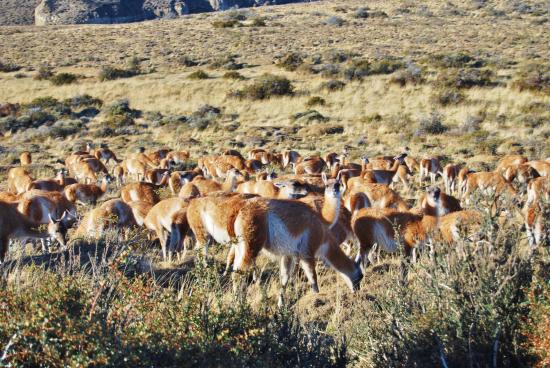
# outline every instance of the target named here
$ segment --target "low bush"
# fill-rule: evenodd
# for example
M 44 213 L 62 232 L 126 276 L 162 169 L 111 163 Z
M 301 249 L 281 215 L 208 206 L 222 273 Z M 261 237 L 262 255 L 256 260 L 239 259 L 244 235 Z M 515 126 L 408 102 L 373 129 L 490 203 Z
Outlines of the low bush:
M 54 76 L 53 70 L 50 67 L 46 66 L 40 66 L 36 74 L 33 78 L 36 80 L 48 80 L 52 77 Z
M 209 68 L 214 69 L 237 70 L 244 69 L 245 64 L 237 62 L 237 55 L 226 55 L 224 56 L 216 57 L 209 63 Z
M 78 77 L 74 74 L 70 73 L 59 73 L 50 77 L 49 80 L 53 85 L 58 86 L 66 85 L 71 84 L 77 81 Z
M 445 68 L 462 68 L 473 67 L 478 68 L 484 66 L 485 64 L 483 61 L 475 58 L 470 55 L 463 52 L 456 52 L 458 53 L 443 54 L 439 54 L 430 56 L 429 59 L 431 63 L 438 67 Z
M 178 63 L 186 67 L 193 67 L 199 65 L 199 63 L 195 61 L 191 58 L 187 56 L 182 56 L 181 58 L 180 56 Z
M 443 124 L 443 116 L 436 112 L 432 112 L 431 114 L 422 118 L 418 122 L 418 127 L 415 133 L 416 136 L 424 136 L 429 134 L 436 135 L 445 133 L 449 128 Z
M 550 94 L 550 65 L 546 64 L 531 64 L 518 72 L 512 85 L 521 91 L 526 90 L 544 93 L 545 94 Z
M 106 107 L 103 112 L 108 116 L 128 116 L 134 118 L 140 117 L 141 114 L 139 110 L 132 109 L 128 100 L 126 99 L 121 99 L 116 101 L 115 101 Z
M 252 84 L 238 91 L 230 93 L 233 96 L 239 98 L 244 98 L 254 100 L 261 100 L 268 99 L 272 97 L 285 96 L 294 95 L 294 87 L 289 79 L 285 77 L 268 74 L 264 74 Z
M 232 19 L 225 19 L 221 20 L 217 20 L 211 23 L 214 28 L 231 28 L 239 26 L 241 26 L 241 24 L 238 20 Z
M 346 85 L 346 83 L 338 80 L 331 80 L 324 82 L 321 84 L 319 89 L 323 90 L 332 91 L 338 91 L 343 89 Z
M 227 71 L 223 76 L 224 80 L 225 79 L 244 80 L 245 79 L 243 75 L 236 71 Z
M 305 123 L 318 122 L 322 123 L 331 120 L 327 117 L 326 117 L 317 111 L 315 110 L 307 110 L 309 111 L 301 112 L 297 113 L 291 116 L 291 120 L 295 122 Z
M 416 85 L 424 83 L 425 80 L 422 74 L 422 69 L 413 63 L 409 63 L 405 69 L 399 71 L 392 77 L 390 81 L 403 87 L 407 85 Z
M 356 18 L 361 19 L 365 19 L 369 17 L 369 8 L 367 7 L 362 7 L 358 9 L 357 9 L 354 14 L 353 16 Z
M 299 53 L 292 52 L 285 55 L 280 59 L 277 61 L 276 65 L 279 67 L 284 69 L 288 71 L 294 71 L 298 69 L 304 62 L 303 58 L 302 57 Z
M 102 67 L 99 73 L 98 77 L 100 81 L 108 81 L 125 78 L 129 78 L 135 76 L 139 74 L 136 70 L 122 69 L 109 66 L 105 66 L 107 67 Z
M 210 77 L 205 71 L 201 70 L 197 70 L 189 74 L 187 78 L 189 79 L 200 80 L 205 79 L 209 79 Z
M 463 134 L 473 133 L 481 130 L 481 125 L 483 122 L 483 117 L 478 115 L 474 116 L 470 115 L 468 115 L 462 124 L 458 128 L 460 133 Z
M 324 106 L 326 103 L 325 99 L 319 96 L 311 96 L 306 103 L 306 107 L 309 108 L 316 106 Z
M 344 78 L 348 80 L 359 80 L 370 75 L 391 74 L 397 70 L 403 68 L 404 64 L 399 60 L 388 58 L 384 58 L 380 59 L 371 60 L 361 59 L 352 61 L 350 65 L 343 71 Z
M 209 105 L 204 105 L 192 114 L 188 118 L 187 122 L 191 128 L 195 128 L 199 130 L 204 130 L 210 126 L 218 121 L 221 116 L 221 111 L 219 108 Z
M 99 108 L 103 106 L 103 102 L 101 99 L 93 97 L 87 94 L 82 95 L 77 95 L 69 99 L 64 100 L 63 103 L 69 105 L 71 108 L 76 109 L 90 107 L 95 107 Z
M 21 70 L 21 67 L 13 63 L 8 63 L 0 61 L 0 72 L 6 73 L 15 72 Z
M 484 87 L 497 85 L 494 79 L 494 73 L 488 69 L 477 69 L 470 68 L 466 69 L 450 69 L 442 72 L 437 76 L 436 85 L 449 88 L 461 88 Z
M 344 25 L 346 23 L 344 19 L 340 17 L 336 16 L 331 16 L 325 20 L 324 23 L 324 24 L 332 26 L 336 26 L 340 27 Z
M 465 99 L 465 95 L 460 89 L 454 89 L 441 89 L 433 94 L 431 98 L 432 102 L 438 104 L 442 106 L 455 105 L 462 103 Z

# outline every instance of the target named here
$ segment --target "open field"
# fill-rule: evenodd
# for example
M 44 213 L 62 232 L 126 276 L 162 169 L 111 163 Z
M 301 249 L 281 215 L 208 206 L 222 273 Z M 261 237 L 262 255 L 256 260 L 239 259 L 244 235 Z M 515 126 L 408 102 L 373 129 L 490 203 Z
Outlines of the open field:
M 194 167 L 202 157 L 234 148 L 245 154 L 255 147 L 277 152 L 294 149 L 304 156 L 349 150 L 349 159 L 359 164 L 361 156 L 398 155 L 406 145 L 415 159 L 438 156 L 442 164 L 461 163 L 476 171 L 491 171 L 504 155 L 519 154 L 531 160 L 550 159 L 550 8 L 545 1 L 329 1 L 248 9 L 129 24 L 37 27 L 25 26 L 0 27 L 0 187 L 5 191 L 8 169 L 19 165 L 19 154 L 28 150 L 34 156 L 30 171 L 34 178 L 52 178 L 71 152 L 84 149 L 85 143 L 106 144 L 123 160 L 142 146 L 149 152 L 164 147 L 190 152 L 186 168 Z M 376 264 L 366 269 L 360 290 L 352 294 L 334 271 L 319 262 L 319 294 L 312 293 L 303 272 L 297 272 L 287 291 L 287 305 L 278 309 L 279 272 L 277 263 L 262 255 L 258 259 L 259 276 L 242 295 L 233 295 L 230 276 L 222 276 L 227 246 L 213 246 L 210 267 L 203 267 L 201 250 L 191 250 L 183 260 L 164 262 L 157 242 L 149 240 L 144 229 L 135 230 L 122 241 L 113 230 L 97 240 L 72 239 L 67 251 L 55 249 L 50 255 L 13 243 L 0 270 L 0 365 L 145 366 L 265 366 L 452 367 L 547 367 L 549 360 L 550 261 L 548 239 L 535 249 L 528 245 L 522 209 L 526 199 L 523 184 L 514 183 L 520 193 L 499 203 L 500 216 L 490 212 L 492 198 L 475 198 L 461 205 L 482 212 L 481 239 L 463 239 L 451 245 L 436 241 L 403 275 L 404 254 L 378 252 Z M 408 191 L 399 183 L 395 189 L 409 205 L 416 206 L 428 183 L 419 183 L 415 172 Z M 101 201 L 120 197 L 120 189 L 112 184 Z M 94 207 L 78 205 L 79 219 Z M 172 196 L 168 189 L 162 188 L 161 199 Z

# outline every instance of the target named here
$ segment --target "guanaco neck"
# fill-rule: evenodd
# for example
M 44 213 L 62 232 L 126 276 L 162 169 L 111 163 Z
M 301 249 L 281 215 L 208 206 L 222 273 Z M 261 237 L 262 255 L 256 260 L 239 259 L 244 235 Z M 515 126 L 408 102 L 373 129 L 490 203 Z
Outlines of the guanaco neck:
M 395 160 L 390 170 L 388 171 L 391 171 L 395 173 L 398 169 L 400 165 L 400 161 L 399 160 Z
M 329 228 L 332 229 L 336 224 L 338 222 L 341 203 L 341 194 L 335 195 L 330 195 L 325 192 L 324 202 L 321 211 L 322 218 L 329 224 Z
M 234 192 L 236 188 L 237 184 L 237 181 L 235 175 L 231 173 L 229 173 L 226 178 L 223 184 L 222 185 L 222 190 L 226 192 Z

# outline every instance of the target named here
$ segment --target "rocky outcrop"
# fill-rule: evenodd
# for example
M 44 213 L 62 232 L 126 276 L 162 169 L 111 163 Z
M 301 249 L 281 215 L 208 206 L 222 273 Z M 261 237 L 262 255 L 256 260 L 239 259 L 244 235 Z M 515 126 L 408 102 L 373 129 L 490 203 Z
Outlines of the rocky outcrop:
M 207 12 L 262 5 L 291 3 L 305 0 L 42 0 L 35 10 L 35 25 L 65 24 L 83 24 L 87 23 L 102 24 L 132 22 L 160 18 L 170 18 L 186 14 Z

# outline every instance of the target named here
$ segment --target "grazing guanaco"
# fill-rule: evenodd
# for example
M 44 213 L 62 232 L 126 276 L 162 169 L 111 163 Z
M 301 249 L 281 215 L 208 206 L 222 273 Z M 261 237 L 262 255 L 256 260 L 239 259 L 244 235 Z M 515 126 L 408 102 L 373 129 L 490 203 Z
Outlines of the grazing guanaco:
M 32 157 L 30 152 L 26 151 L 25 151 L 20 154 L 20 165 L 23 166 L 27 166 L 32 164 Z
M 249 194 L 255 194 L 267 198 L 294 199 L 300 198 L 306 196 L 309 191 L 309 186 L 298 180 L 289 180 L 287 181 L 282 181 L 275 183 L 268 181 L 250 181 L 240 184 L 236 190 L 238 193 Z
M 325 161 L 319 156 L 315 155 L 316 156 L 308 156 L 304 158 L 298 163 L 294 165 L 294 171 L 295 175 L 312 174 L 317 174 L 321 173 L 326 165 Z
M 513 197 L 517 195 L 516 189 L 501 175 L 497 172 L 475 172 L 467 175 L 465 187 L 467 187 L 462 198 L 468 198 L 470 194 L 477 190 L 481 191 L 484 195 L 491 195 L 500 196 L 504 191 Z
M 461 165 L 451 164 L 447 164 L 442 171 L 442 175 L 444 183 L 445 188 L 445 192 L 449 194 L 454 194 L 457 189 L 457 182 L 459 174 L 462 168 Z
M 536 160 L 532 161 L 529 161 L 527 164 L 537 171 L 538 175 L 544 177 L 550 177 L 550 163 L 546 161 L 540 160 Z
M 526 204 L 530 205 L 535 202 L 542 201 L 540 200 L 550 203 L 550 178 L 546 177 L 540 177 L 535 179 L 534 179 L 529 182 L 527 188 L 527 199 Z
M 281 290 L 279 300 L 279 305 L 283 304 L 284 290 L 292 273 L 297 258 L 305 273 L 313 291 L 318 292 L 316 268 L 316 259 L 320 258 L 337 271 L 349 288 L 353 291 L 357 290 L 363 276 L 359 266 L 345 255 L 330 230 L 337 223 L 341 206 L 340 181 L 333 179 L 328 180 L 324 177 L 326 183 L 324 204 L 320 214 L 306 204 L 296 201 L 256 198 L 248 200 L 240 210 L 234 222 L 234 231 L 238 242 L 234 248 L 235 252 L 233 267 L 234 282 L 238 273 L 244 270 L 253 263 L 261 250 L 265 251 L 280 258 Z
M 371 208 L 368 199 L 364 198 L 359 205 L 352 209 L 353 213 L 351 225 L 355 235 L 359 241 L 360 247 L 356 261 L 361 261 L 365 267 L 372 262 L 372 250 L 375 244 L 388 253 L 395 252 L 398 248 L 398 244 L 403 243 L 406 257 L 413 256 L 414 261 L 413 250 L 426 242 L 438 226 L 438 216 L 419 214 L 407 211 L 401 211 L 393 209 L 381 209 Z M 429 202 L 435 204 L 436 208 L 440 205 L 439 199 L 441 192 L 439 188 L 431 187 L 425 191 Z M 435 214 L 442 213 L 439 209 L 435 209 Z
M 281 153 L 282 157 L 282 168 L 285 169 L 291 164 L 296 164 L 300 161 L 302 157 L 298 152 L 291 150 L 286 150 Z
M 440 161 L 438 157 L 433 157 L 429 158 L 420 160 L 420 168 L 419 183 L 423 182 L 424 178 L 429 176 L 431 185 L 434 185 L 438 174 L 441 174 L 441 166 Z
M 546 203 L 535 203 L 525 206 L 522 211 L 529 244 L 532 247 L 541 245 L 545 240 L 549 239 L 548 230 L 547 228 L 550 217 L 550 208 L 548 202 Z
M 344 203 L 346 208 L 352 212 L 352 208 L 350 202 L 354 194 L 359 193 L 365 193 L 373 208 L 393 208 L 403 211 L 409 210 L 409 207 L 399 194 L 387 186 L 382 184 L 371 183 L 361 178 L 352 178 L 348 180 L 348 186 L 345 191 L 344 196 Z
M 165 186 L 169 177 L 167 173 L 159 185 L 157 185 L 150 183 L 142 182 L 132 183 L 125 185 L 121 190 L 121 197 L 124 202 L 128 203 L 134 201 L 143 201 L 155 204 L 160 201 L 159 193 L 159 189 L 164 186 Z
M 110 176 L 105 176 L 102 180 L 100 185 L 92 184 L 84 184 L 78 183 L 69 185 L 64 188 L 64 193 L 66 198 L 73 203 L 78 202 L 82 204 L 90 204 L 95 205 L 98 199 L 104 195 L 107 192 L 108 186 L 112 179 Z
M 467 175 L 475 172 L 466 167 L 463 167 L 459 170 L 456 181 L 458 189 L 458 195 L 462 198 L 466 190 Z
M 503 175 L 506 180 L 511 183 L 515 180 L 520 184 L 526 184 L 532 179 L 542 176 L 534 168 L 527 163 L 527 164 L 514 165 L 510 166 L 504 171 Z
M 183 164 L 189 160 L 190 156 L 188 151 L 171 151 L 166 155 L 166 159 L 170 161 L 174 165 L 178 165 Z
M 121 162 L 120 167 L 123 169 L 124 175 L 132 175 L 136 181 L 144 180 L 146 173 L 149 166 L 148 163 L 136 158 L 130 158 Z
M 207 196 L 194 199 L 190 201 L 187 211 L 187 219 L 190 227 L 196 238 L 197 247 L 203 247 L 206 260 L 211 239 L 220 244 L 226 244 L 235 239 L 235 234 L 233 228 L 233 224 L 238 212 L 244 205 L 246 201 L 256 196 L 249 194 L 242 194 L 223 192 L 215 192 Z M 232 263 L 234 252 L 232 247 L 228 255 L 226 273 Z
M 258 173 L 256 175 L 256 181 L 264 181 L 262 180 L 269 181 L 273 181 L 277 178 L 277 174 L 274 171 L 266 169 L 264 172 Z
M 66 236 L 68 229 L 72 227 L 76 221 L 76 210 L 73 204 L 65 198 L 63 194 L 58 192 L 49 192 L 37 190 L 33 190 L 25 193 L 21 198 L 17 207 L 18 211 L 35 223 L 48 224 L 53 221 L 59 223 L 59 233 L 56 239 L 62 246 L 66 246 Z M 46 250 L 45 243 L 43 242 L 43 249 Z
M 147 169 L 144 176 L 144 181 L 158 185 L 160 184 L 166 174 L 170 175 L 170 172 L 166 169 Z
M 17 209 L 7 203 L 0 202 L 0 264 L 5 261 L 8 250 L 10 240 L 15 239 L 25 240 L 32 239 L 38 239 L 43 240 L 48 238 L 52 238 L 64 242 L 66 232 L 60 221 L 49 217 L 46 229 L 42 223 L 33 221 L 26 216 L 17 211 Z
M 8 191 L 12 193 L 19 194 L 26 192 L 30 187 L 34 180 L 31 176 L 29 172 L 25 169 L 21 167 L 16 167 L 8 170 L 7 187 Z
M 210 193 L 219 191 L 232 192 L 237 188 L 238 183 L 243 182 L 245 179 L 244 175 L 238 170 L 233 168 L 228 171 L 224 182 L 221 184 L 215 181 L 210 179 L 206 179 L 201 176 L 196 176 L 192 181 L 193 185 L 197 187 L 199 191 L 202 196 L 206 195 Z
M 191 181 L 195 177 L 203 174 L 202 170 L 198 168 L 193 169 L 195 170 L 181 171 L 176 171 L 171 173 L 168 184 L 171 191 L 174 194 L 178 193 L 181 189 L 182 185 Z
M 182 186 L 178 194 L 179 199 L 180 198 L 185 198 L 187 199 L 199 197 L 201 196 L 201 194 L 198 188 L 193 183 L 189 182 Z
M 248 159 L 250 160 L 254 160 L 259 161 L 262 165 L 267 165 L 271 164 L 273 159 L 273 155 L 268 151 L 264 149 L 252 149 L 252 150 L 248 152 Z
M 69 167 L 69 171 L 71 171 L 76 179 L 83 182 L 88 183 L 92 183 L 97 182 L 97 176 L 101 173 L 108 176 L 108 171 L 104 164 L 99 160 L 95 158 L 85 159 L 77 162 Z
M 422 210 L 423 214 L 433 216 L 443 216 L 448 214 L 452 212 L 461 211 L 462 209 L 460 204 L 460 200 L 454 197 L 443 192 L 440 192 L 437 202 L 435 201 L 433 196 L 427 195 L 425 192 L 422 196 L 419 201 L 421 210 Z
M 125 177 L 125 171 L 122 165 L 116 165 L 113 169 L 113 177 L 114 177 L 116 181 L 116 185 L 119 187 L 124 183 Z
M 150 230 L 155 232 L 160 242 L 164 261 L 171 261 L 172 253 L 177 249 L 167 249 L 168 236 L 169 236 L 172 230 L 173 220 L 173 216 L 177 213 L 186 211 L 189 204 L 189 200 L 176 197 L 163 200 L 153 206 L 146 216 L 144 223 L 145 227 Z M 180 221 L 180 225 L 187 225 L 182 223 L 183 221 L 187 222 L 185 217 L 179 217 Z M 186 235 L 187 229 L 185 229 L 181 232 Z
M 502 174 L 505 170 L 511 166 L 515 166 L 523 164 L 528 162 L 528 159 L 523 156 L 519 155 L 506 155 L 501 158 L 498 163 L 495 169 L 495 171 Z
M 123 161 L 118 159 L 113 151 L 109 149 L 107 145 L 103 144 L 101 144 L 99 149 L 90 152 L 93 156 L 99 160 L 103 160 L 106 166 L 111 161 L 112 161 L 116 164 L 117 163 L 121 163 L 119 162 Z
M 407 155 L 406 153 L 402 153 L 402 154 L 394 158 L 393 164 L 391 168 L 387 170 L 372 170 L 372 174 L 376 182 L 377 183 L 382 184 L 389 185 L 393 183 L 394 176 L 395 176 L 400 166 L 404 164 L 404 159 Z M 368 158 L 363 157 L 363 162 L 367 164 L 369 163 Z
M 28 188 L 29 191 L 34 189 L 38 190 L 51 191 L 56 191 L 63 192 L 65 185 L 65 170 L 59 170 L 55 178 L 51 179 L 36 180 L 32 182 Z
M 130 207 L 134 216 L 135 221 L 138 226 L 144 226 L 145 219 L 148 213 L 151 209 L 153 206 L 153 204 L 149 202 L 143 201 L 132 201 L 127 203 Z
M 86 213 L 75 232 L 72 238 L 101 238 L 109 230 L 116 230 L 119 235 L 121 230 L 125 231 L 135 227 L 137 225 L 133 214 L 132 208 L 126 203 L 119 199 L 113 199 L 105 202 L 100 206 Z

